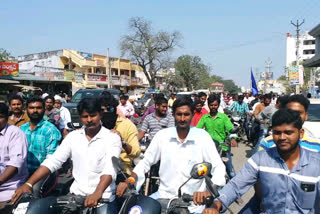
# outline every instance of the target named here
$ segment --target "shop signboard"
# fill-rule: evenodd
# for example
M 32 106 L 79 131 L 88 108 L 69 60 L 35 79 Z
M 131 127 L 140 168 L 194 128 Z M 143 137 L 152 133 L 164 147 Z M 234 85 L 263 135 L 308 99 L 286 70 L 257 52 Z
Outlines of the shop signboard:
M 65 80 L 64 77 L 64 72 L 54 72 L 54 80 L 57 81 L 64 81 Z
M 72 71 L 64 71 L 64 79 L 65 81 L 69 81 L 72 82 L 74 80 L 75 76 L 74 72 Z
M 92 54 L 91 53 L 79 52 L 79 53 L 83 58 L 88 59 L 92 59 Z
M 289 67 L 289 75 L 290 85 L 298 85 L 299 83 L 299 70 L 298 66 L 293 66 Z
M 19 64 L 17 63 L 1 62 L 0 63 L 0 76 L 18 76 L 19 74 Z
M 75 72 L 74 82 L 75 81 L 77 83 L 82 83 L 84 80 L 84 74 L 81 72 Z
M 101 60 L 97 59 L 96 62 L 96 66 L 103 67 L 105 66 L 105 60 Z
M 54 72 L 43 72 L 39 73 L 40 77 L 42 77 L 49 80 L 50 81 L 54 80 Z
M 120 84 L 120 80 L 119 76 L 112 76 L 112 84 L 115 85 L 119 86 Z
M 107 76 L 105 75 L 92 74 L 88 74 L 88 82 L 92 82 L 99 83 L 99 82 L 106 83 L 107 81 Z

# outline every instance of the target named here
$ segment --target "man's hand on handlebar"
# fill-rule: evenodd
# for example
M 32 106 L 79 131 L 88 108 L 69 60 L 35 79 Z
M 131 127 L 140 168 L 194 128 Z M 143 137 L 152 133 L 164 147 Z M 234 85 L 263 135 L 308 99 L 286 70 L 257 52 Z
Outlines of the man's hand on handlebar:
M 13 204 L 18 200 L 23 193 L 30 193 L 32 192 L 32 188 L 26 184 L 24 184 L 17 189 L 12 197 L 11 202 Z
M 85 200 L 84 206 L 87 207 L 96 207 L 98 205 L 98 201 L 102 198 L 102 195 L 97 193 L 93 193 L 93 194 L 87 196 Z
M 116 194 L 118 197 L 122 197 L 124 193 L 128 187 L 128 184 L 126 182 L 123 182 L 119 183 L 117 187 Z
M 206 198 L 211 196 L 210 192 L 206 191 L 204 192 L 194 192 L 193 197 L 193 201 L 195 205 L 204 205 L 206 201 L 205 198 L 206 200 Z

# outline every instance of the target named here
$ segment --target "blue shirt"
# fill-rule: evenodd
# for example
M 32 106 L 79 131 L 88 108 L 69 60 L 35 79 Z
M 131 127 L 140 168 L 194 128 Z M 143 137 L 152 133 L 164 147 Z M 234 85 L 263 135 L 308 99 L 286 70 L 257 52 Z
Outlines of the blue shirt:
M 237 112 L 243 114 L 247 113 L 249 112 L 248 105 L 244 102 L 243 101 L 240 105 L 238 101 L 234 102 L 229 108 L 230 112 L 231 111 L 234 109 L 236 113 Z
M 305 133 L 303 137 L 299 142 L 300 146 L 306 149 L 317 152 L 320 152 L 320 141 L 317 139 L 312 138 L 310 137 Z M 259 150 L 265 150 L 271 148 L 276 147 L 275 142 L 274 144 L 273 138 L 274 137 L 270 136 L 266 138 L 264 138 L 259 147 Z
M 320 211 L 320 157 L 318 152 L 311 151 L 304 148 L 300 147 L 300 158 L 297 164 L 290 170 L 288 168 L 285 162 L 280 156 L 276 147 L 266 150 L 258 152 L 251 157 L 240 171 L 220 192 L 220 199 L 228 206 L 237 198 L 246 193 L 260 178 L 263 197 L 262 203 L 266 214 L 267 213 L 288 213 L 292 214 L 301 213 L 316 213 Z
M 34 171 L 38 169 L 41 163 L 46 159 L 47 155 L 52 154 L 55 152 L 59 144 L 61 137 L 60 131 L 51 123 L 47 121 L 43 120 L 38 123 L 36 127 L 31 131 L 30 126 L 30 122 L 27 123 L 21 126 L 22 131 L 26 134 L 28 142 L 27 167 L 28 165 L 29 175 L 32 175 Z

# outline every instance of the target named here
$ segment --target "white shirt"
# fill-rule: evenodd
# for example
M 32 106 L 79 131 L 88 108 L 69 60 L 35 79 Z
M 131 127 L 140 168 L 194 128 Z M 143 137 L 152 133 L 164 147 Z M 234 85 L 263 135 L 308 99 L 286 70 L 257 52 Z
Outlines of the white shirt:
M 246 98 L 248 97 L 244 97 L 243 102 L 246 102 L 244 103 L 249 104 L 250 102 L 250 97 Z
M 133 116 L 135 112 L 134 109 L 133 105 L 128 101 L 127 101 L 125 105 L 122 105 L 121 102 L 118 106 L 122 112 L 125 116 Z
M 84 128 L 70 132 L 58 148 L 53 155 L 49 156 L 41 165 L 46 166 L 52 172 L 57 171 L 70 156 L 73 163 L 73 175 L 75 179 L 70 188 L 70 192 L 77 195 L 87 196 L 95 191 L 100 181 L 100 176 L 105 175 L 112 175 L 112 182 L 103 194 L 103 198 L 109 199 L 112 202 L 115 198 L 114 193 L 116 188 L 115 181 L 117 173 L 113 166 L 111 159 L 114 156 L 119 158 L 122 146 L 120 138 L 117 134 L 112 133 L 107 129 L 101 126 L 101 129 L 96 136 L 92 138 L 90 143 L 86 137 Z
M 181 143 L 177 135 L 176 127 L 171 127 L 159 131 L 154 137 L 151 143 L 145 153 L 143 158 L 133 170 L 138 175 L 137 190 L 139 190 L 145 179 L 145 173 L 149 171 L 151 166 L 155 164 L 160 160 L 161 161 L 159 170 L 160 184 L 158 191 L 155 194 L 157 198 L 170 199 L 178 195 L 178 188 L 189 178 L 192 167 L 197 163 L 208 162 L 212 164 L 212 179 L 213 183 L 219 186 L 223 186 L 225 183 L 225 165 L 223 164 L 210 135 L 205 130 L 194 127 L 191 127 L 187 137 L 183 143 Z M 206 191 L 204 179 L 197 180 L 192 178 L 182 189 L 182 193 L 186 193 L 191 195 L 196 191 Z
M 66 107 L 62 106 L 61 107 L 59 110 L 60 110 L 60 120 L 59 129 L 68 129 L 67 123 L 68 124 L 70 121 L 71 123 L 71 115 L 69 111 Z

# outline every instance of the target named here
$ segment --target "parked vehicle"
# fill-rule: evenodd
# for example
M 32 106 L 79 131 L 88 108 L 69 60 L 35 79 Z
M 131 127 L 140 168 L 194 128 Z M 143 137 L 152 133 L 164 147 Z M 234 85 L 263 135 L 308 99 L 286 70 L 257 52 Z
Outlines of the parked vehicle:
M 77 111 L 77 106 L 81 99 L 91 97 L 97 97 L 101 95 L 103 91 L 107 91 L 111 93 L 118 101 L 121 91 L 117 89 L 80 89 L 75 93 L 69 102 L 63 105 L 65 107 L 70 111 L 71 117 L 72 122 L 74 126 L 79 127 L 77 126 L 81 126 L 82 123 L 81 122 L 80 117 Z

